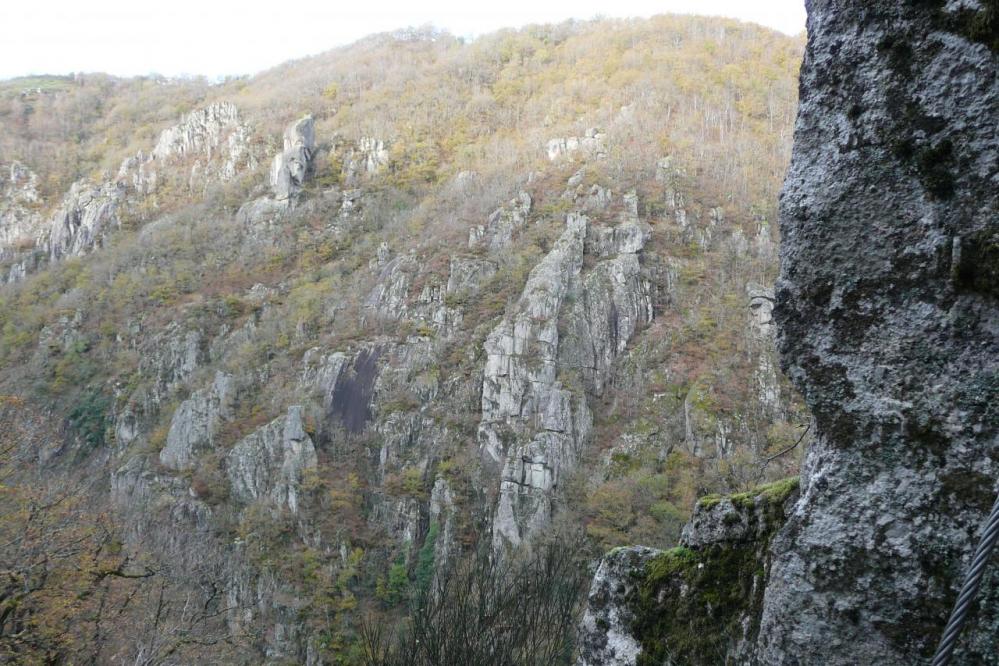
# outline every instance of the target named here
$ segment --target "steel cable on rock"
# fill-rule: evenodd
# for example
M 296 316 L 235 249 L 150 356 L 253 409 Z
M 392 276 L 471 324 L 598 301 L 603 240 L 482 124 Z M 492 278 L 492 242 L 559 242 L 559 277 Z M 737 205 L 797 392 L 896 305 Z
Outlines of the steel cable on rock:
M 971 606 L 977 594 L 986 567 L 999 537 L 999 496 L 998 496 L 986 522 L 984 531 L 961 590 L 932 662 L 932 666 L 945 666 L 949 664 L 958 639 L 965 623 Z

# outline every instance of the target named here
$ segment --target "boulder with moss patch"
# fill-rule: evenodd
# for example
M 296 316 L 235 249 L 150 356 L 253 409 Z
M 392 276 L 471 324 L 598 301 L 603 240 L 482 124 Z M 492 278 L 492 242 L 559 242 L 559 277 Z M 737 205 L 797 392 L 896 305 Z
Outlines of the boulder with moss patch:
M 641 547 L 615 549 L 602 560 L 588 598 L 587 609 L 579 631 L 580 656 L 576 666 L 632 666 L 668 664 L 708 665 L 746 661 L 751 652 L 759 632 L 763 595 L 771 567 L 770 543 L 798 497 L 798 478 L 789 478 L 729 496 L 710 495 L 699 501 L 677 547 L 663 552 Z

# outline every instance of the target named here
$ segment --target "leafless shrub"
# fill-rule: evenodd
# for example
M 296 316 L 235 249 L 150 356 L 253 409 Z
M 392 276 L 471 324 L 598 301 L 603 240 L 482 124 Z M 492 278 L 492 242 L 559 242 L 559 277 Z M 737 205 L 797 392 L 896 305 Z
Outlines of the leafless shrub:
M 393 637 L 386 626 L 372 622 L 363 623 L 361 633 L 366 665 L 371 666 L 430 666 L 440 664 L 543 666 L 570 663 L 572 656 L 572 635 L 578 609 L 589 575 L 580 555 L 583 551 L 573 539 L 554 540 L 536 545 L 528 552 L 496 558 L 489 552 L 482 552 L 439 571 L 431 587 L 415 603 L 410 618 Z

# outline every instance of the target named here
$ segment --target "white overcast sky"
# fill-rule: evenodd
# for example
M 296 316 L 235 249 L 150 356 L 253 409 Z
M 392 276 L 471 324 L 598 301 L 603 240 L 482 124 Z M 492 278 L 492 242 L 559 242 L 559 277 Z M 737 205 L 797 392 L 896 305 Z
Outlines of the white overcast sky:
M 0 78 L 33 74 L 101 71 L 123 76 L 156 73 L 165 75 L 202 74 L 211 77 L 230 74 L 252 74 L 290 59 L 318 53 L 374 33 L 430 24 L 470 38 L 501 28 L 600 16 L 630 17 L 669 13 L 693 13 L 725 16 L 757 22 L 794 35 L 804 29 L 805 13 L 802 0 L 409 0 L 285 0 L 0 0 Z

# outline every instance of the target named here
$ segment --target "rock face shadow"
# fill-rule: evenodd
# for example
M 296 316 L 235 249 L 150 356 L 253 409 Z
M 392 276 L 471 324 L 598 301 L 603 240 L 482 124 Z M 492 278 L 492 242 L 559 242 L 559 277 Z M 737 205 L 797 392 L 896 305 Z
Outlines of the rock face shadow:
M 360 350 L 345 372 L 340 373 L 332 392 L 329 411 L 331 417 L 340 420 L 347 431 L 356 434 L 362 432 L 367 424 L 372 418 L 371 406 L 375 383 L 378 375 L 378 360 L 382 351 L 377 348 Z

